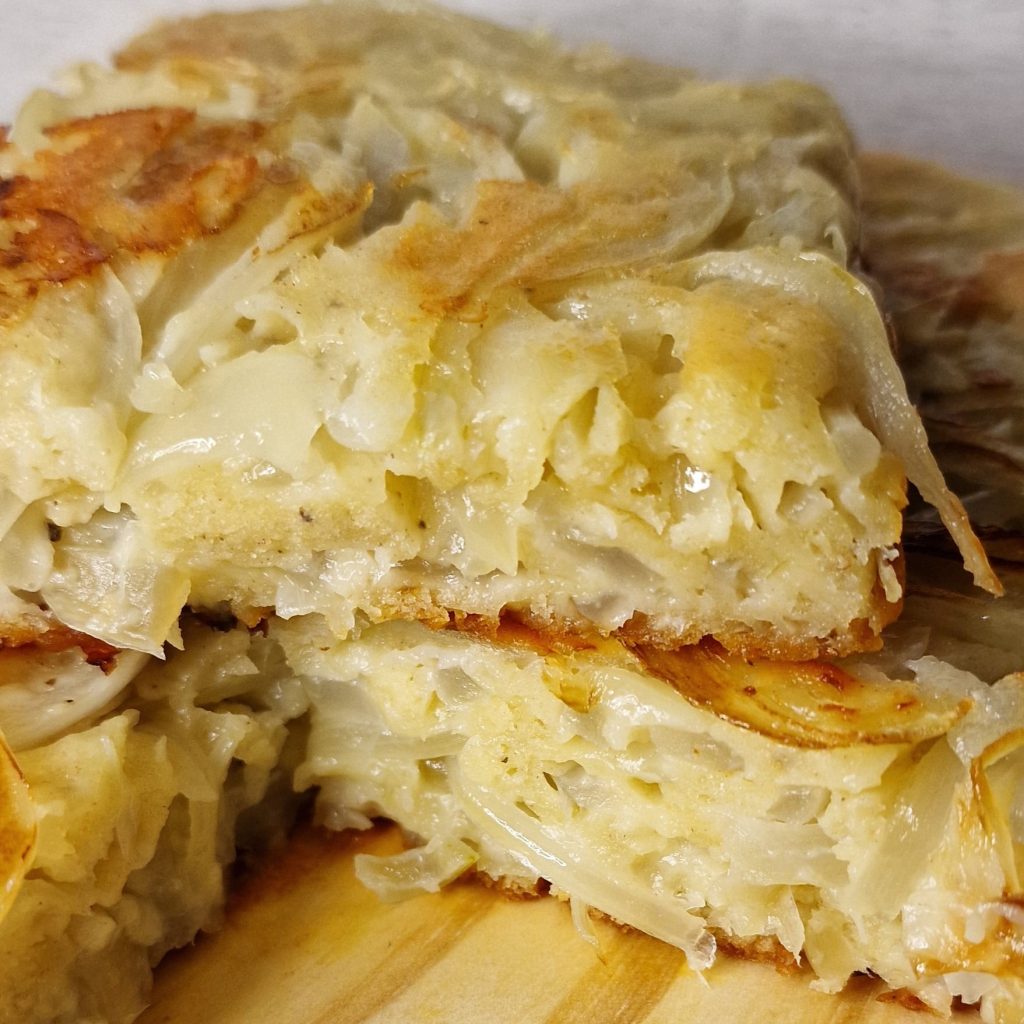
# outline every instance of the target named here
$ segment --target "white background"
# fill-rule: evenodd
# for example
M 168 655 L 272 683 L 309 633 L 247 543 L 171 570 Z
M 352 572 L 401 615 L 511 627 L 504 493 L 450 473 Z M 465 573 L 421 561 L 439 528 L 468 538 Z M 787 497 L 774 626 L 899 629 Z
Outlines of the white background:
M 620 49 L 723 76 L 766 77 L 797 74 L 828 86 L 839 99 L 864 146 L 893 149 L 940 160 L 959 169 L 1024 185 L 1024 0 L 682 0 L 450 0 L 448 5 L 518 25 L 542 25 L 568 41 L 604 40 Z M 0 0 L 0 121 L 10 120 L 21 98 L 34 86 L 46 84 L 58 68 L 75 59 L 105 59 L 116 46 L 158 16 L 209 9 L 260 6 L 259 0 Z

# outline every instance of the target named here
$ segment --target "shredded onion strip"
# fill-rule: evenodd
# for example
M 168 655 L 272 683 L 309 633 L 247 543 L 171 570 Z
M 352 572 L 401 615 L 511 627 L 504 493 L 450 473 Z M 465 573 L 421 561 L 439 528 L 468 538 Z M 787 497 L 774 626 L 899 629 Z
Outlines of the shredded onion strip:
M 908 477 L 939 514 L 977 585 L 997 596 L 1004 592 L 960 500 L 949 490 L 929 445 L 924 426 L 908 395 L 904 380 L 891 350 L 885 325 L 867 286 L 827 258 L 811 252 L 788 256 L 776 250 L 763 249 L 739 253 L 716 252 L 687 261 L 684 267 L 697 283 L 723 277 L 782 289 L 819 304 L 848 329 L 841 333 L 847 344 L 841 353 L 843 375 L 857 395 L 858 403 L 884 446 L 900 457 Z

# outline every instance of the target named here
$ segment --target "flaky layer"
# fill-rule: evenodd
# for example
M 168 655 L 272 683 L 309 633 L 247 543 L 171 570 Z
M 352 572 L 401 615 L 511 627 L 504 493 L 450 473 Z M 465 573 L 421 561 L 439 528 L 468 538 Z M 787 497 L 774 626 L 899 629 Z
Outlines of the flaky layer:
M 958 994 L 1007 1024 L 1024 1001 L 1019 955 L 1023 837 L 1015 807 L 1024 768 L 1024 676 L 999 674 L 1021 656 L 1016 622 L 995 616 L 963 635 L 975 600 L 942 588 L 951 568 L 939 562 L 928 588 L 919 580 L 902 629 L 882 653 L 839 663 L 761 663 L 730 655 L 711 642 L 679 652 L 631 650 L 608 638 L 552 637 L 509 622 L 490 635 L 397 622 L 368 627 L 359 639 L 339 640 L 320 616 L 270 621 L 254 632 L 185 624 L 185 649 L 165 662 L 121 653 L 101 703 L 88 701 L 104 673 L 73 652 L 28 655 L 0 679 L 0 724 L 11 738 L 40 827 L 32 862 L 0 865 L 22 887 L 0 929 L 0 1011 L 25 1022 L 127 1019 L 148 984 L 148 964 L 215 918 L 222 899 L 222 868 L 235 842 L 272 832 L 290 818 L 294 790 L 316 789 L 320 820 L 331 828 L 366 827 L 373 816 L 390 816 L 411 836 L 409 849 L 391 858 L 357 858 L 361 880 L 390 898 L 431 890 L 470 870 L 485 874 L 507 889 L 534 892 L 542 880 L 570 902 L 582 929 L 590 908 L 682 948 L 694 967 L 707 967 L 721 947 L 808 963 L 828 990 L 840 990 L 853 972 L 870 971 L 942 1012 Z M 1012 576 L 1009 601 L 1020 611 L 1024 586 Z M 40 714 L 52 704 L 64 717 Z
M 8 588 L 0 620 L 23 623 L 44 603 L 65 624 L 119 647 L 158 651 L 186 603 L 241 615 L 325 613 L 337 631 L 397 615 L 436 619 L 512 611 L 545 628 L 625 634 L 669 646 L 711 636 L 745 653 L 802 656 L 870 648 L 901 605 L 898 557 L 905 474 L 936 502 L 968 551 L 970 530 L 933 466 L 869 292 L 843 269 L 851 233 L 849 140 L 831 104 L 813 89 L 789 83 L 752 87 L 703 83 L 679 72 L 608 56 L 565 54 L 549 43 L 422 8 L 397 12 L 355 3 L 198 20 L 156 30 L 124 53 L 117 72 L 83 71 L 77 93 L 29 101 L 4 152 L 1 376 L 12 399 L 0 411 L 0 580 Z M 979 548 L 971 566 L 994 587 Z
M 5 799 L 8 768 L 0 771 L 0 916 L 0 1019 L 23 1024 L 129 1024 L 148 1004 L 153 966 L 168 950 L 192 943 L 200 929 L 216 928 L 223 910 L 227 870 L 239 848 L 250 849 L 283 835 L 294 815 L 295 800 L 290 791 L 287 723 L 299 713 L 290 707 L 286 690 L 273 692 L 272 676 L 249 660 L 249 638 L 214 633 L 210 638 L 196 637 L 189 658 L 172 667 L 158 663 L 140 672 L 139 660 L 114 669 L 114 686 L 98 703 L 91 698 L 104 684 L 80 656 L 40 654 L 14 665 L 17 655 L 0 651 L 0 721 L 13 746 L 28 795 L 21 795 L 22 815 L 35 835 L 27 865 L 19 872 L 8 865 L 7 842 L 18 838 Z

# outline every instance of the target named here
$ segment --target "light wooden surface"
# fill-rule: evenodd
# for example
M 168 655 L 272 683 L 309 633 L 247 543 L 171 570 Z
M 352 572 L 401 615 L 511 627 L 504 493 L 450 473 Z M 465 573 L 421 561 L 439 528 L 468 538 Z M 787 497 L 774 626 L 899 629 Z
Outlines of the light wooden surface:
M 221 932 L 168 959 L 158 974 L 153 1004 L 138 1024 L 492 1024 L 877 1024 L 926 1024 L 933 1017 L 876 1000 L 878 989 L 864 980 L 837 997 L 809 990 L 807 976 L 783 976 L 770 967 L 723 957 L 702 979 L 688 970 L 678 949 L 598 920 L 601 956 L 575 933 L 567 906 L 552 898 L 515 901 L 475 883 L 459 883 L 439 893 L 392 904 L 381 903 L 355 880 L 351 859 L 357 851 L 385 852 L 399 848 L 396 830 L 380 830 L 358 839 L 308 831 L 299 834 L 284 853 L 242 885 Z M 954 1020 L 977 1022 L 975 1015 L 963 1014 Z

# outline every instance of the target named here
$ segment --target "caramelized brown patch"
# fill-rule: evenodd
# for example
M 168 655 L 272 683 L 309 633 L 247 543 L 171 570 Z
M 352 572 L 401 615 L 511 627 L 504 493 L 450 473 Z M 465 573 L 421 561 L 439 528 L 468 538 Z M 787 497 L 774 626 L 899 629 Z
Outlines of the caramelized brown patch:
M 543 656 L 554 654 L 567 654 L 598 649 L 603 639 L 596 635 L 565 630 L 539 629 L 515 616 L 506 614 L 495 620 L 481 616 L 452 613 L 448 628 L 495 643 L 528 648 Z
M 897 989 L 881 992 L 877 997 L 878 1002 L 895 1004 L 912 1011 L 924 1013 L 937 1017 L 942 1017 L 943 1015 L 926 1004 L 918 997 L 906 989 Z
M 420 591 L 408 591 L 401 602 L 394 602 L 388 609 L 390 617 L 414 618 L 433 628 L 452 629 L 495 642 L 517 642 L 543 654 L 597 649 L 610 638 L 599 633 L 590 625 L 531 613 L 529 609 L 502 612 L 497 618 L 449 611 Z M 878 633 L 868 620 L 859 619 L 849 624 L 845 632 L 822 638 L 794 638 L 780 635 L 768 627 L 757 633 L 746 627 L 719 630 L 713 638 L 728 652 L 741 657 L 787 662 L 809 661 L 877 650 L 883 645 Z M 646 615 L 636 614 L 610 636 L 632 647 L 648 646 L 669 651 L 698 644 L 707 637 L 699 628 L 667 630 L 654 628 Z M 890 603 L 885 600 L 879 584 L 877 590 L 878 630 L 897 618 L 903 602 Z M 902 555 L 896 566 L 902 583 Z
M 768 626 L 756 632 L 748 627 L 722 628 L 713 637 L 727 651 L 741 657 L 794 662 L 841 656 L 880 649 L 883 643 L 877 632 L 897 617 L 903 602 L 889 603 L 883 599 L 876 604 L 880 617 L 876 630 L 866 619 L 853 620 L 843 633 L 820 638 L 810 637 L 798 638 L 782 635 Z M 698 628 L 679 633 L 653 629 L 645 615 L 635 615 L 615 633 L 629 645 L 645 645 L 672 650 L 678 647 L 694 645 L 706 638 Z
M 124 111 L 63 123 L 47 130 L 53 147 L 36 154 L 26 173 L 0 183 L 0 317 L 14 314 L 21 301 L 34 295 L 41 286 L 79 278 L 120 253 L 172 252 L 195 238 L 221 231 L 235 218 L 242 203 L 261 183 L 260 167 L 254 151 L 265 129 L 257 124 L 239 121 L 205 123 L 190 111 L 178 108 L 154 108 Z
M 1008 906 L 1015 907 L 1019 925 L 1024 924 L 1024 913 L 1021 905 L 1024 900 L 1024 843 L 1020 843 L 1013 827 L 1014 807 L 1024 762 L 1024 729 L 1018 728 L 1005 733 L 992 742 L 971 762 L 970 773 L 977 813 L 991 848 L 999 859 L 1005 879 L 1004 899 Z M 1024 672 L 1004 678 L 1004 684 L 1012 680 L 1024 695 Z M 1024 953 L 1024 932 L 1018 938 L 1019 949 Z
M 690 204 L 683 197 L 690 183 L 686 172 L 669 158 L 654 166 L 633 168 L 607 180 L 560 188 L 531 181 L 484 180 L 478 183 L 474 205 L 464 223 L 454 227 L 433 213 L 407 228 L 391 257 L 397 271 L 414 276 L 424 312 L 434 316 L 451 316 L 467 322 L 479 322 L 487 316 L 489 294 L 504 286 L 528 289 L 594 272 L 611 271 L 626 266 L 633 272 L 656 263 L 679 245 L 681 211 L 687 210 L 698 221 L 715 207 L 716 197 L 707 191 L 695 192 Z
M 779 941 L 775 936 L 763 936 L 741 937 L 729 934 L 718 928 L 710 928 L 716 939 L 719 951 L 729 955 L 755 962 L 767 964 L 773 967 L 782 974 L 793 975 L 800 973 L 801 966 L 795 957 Z
M 0 653 L 5 649 L 30 649 L 45 653 L 54 653 L 76 648 L 80 649 L 88 663 L 106 667 L 117 655 L 118 649 L 94 637 L 69 628 L 48 615 L 37 620 L 0 623 Z
M 538 245 L 541 234 L 564 224 L 570 218 L 580 216 L 570 193 L 560 192 L 532 182 L 484 181 L 478 187 L 477 201 L 465 225 L 455 229 L 440 220 L 422 221 L 413 225 L 402 236 L 392 258 L 398 269 L 417 276 L 423 311 L 436 316 L 455 316 L 472 321 L 486 317 L 486 308 L 467 309 L 473 291 L 485 283 L 512 282 L 522 277 L 520 265 Z
M 914 967 L 921 974 L 938 975 L 953 969 L 992 975 L 999 978 L 1024 980 L 1024 909 L 1020 904 L 1021 897 L 1004 899 L 1000 904 L 990 904 L 984 909 L 996 915 L 997 921 L 980 941 L 969 941 L 963 937 L 950 935 L 951 941 L 941 960 L 925 957 L 915 958 Z
M 956 704 L 928 697 L 914 683 L 897 681 L 869 682 L 826 662 L 774 662 L 746 659 L 730 654 L 715 641 L 705 641 L 698 645 L 671 652 L 648 646 L 636 647 L 636 654 L 650 672 L 672 685 L 687 700 L 733 723 L 790 746 L 809 748 L 832 748 L 866 744 L 915 743 L 944 733 L 970 709 L 967 700 Z

